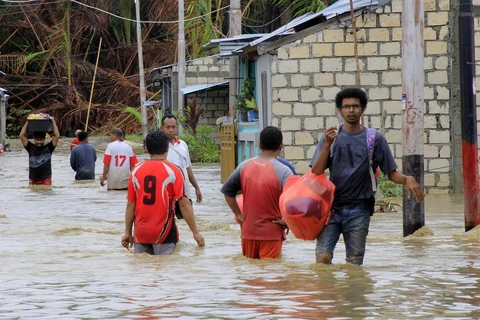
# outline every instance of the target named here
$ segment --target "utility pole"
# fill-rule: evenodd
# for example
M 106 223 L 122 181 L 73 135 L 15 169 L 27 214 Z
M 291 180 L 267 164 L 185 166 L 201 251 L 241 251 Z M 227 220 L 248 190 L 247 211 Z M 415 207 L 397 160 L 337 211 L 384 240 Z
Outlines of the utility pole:
M 141 32 L 140 13 L 140 0 L 135 0 L 136 20 L 137 41 L 138 55 L 139 70 L 140 90 L 140 97 L 142 120 L 142 127 L 143 137 L 144 142 L 148 133 L 148 128 L 147 111 L 145 103 L 146 99 L 145 84 L 144 72 L 143 57 L 142 36 Z
M 235 96 L 238 90 L 239 77 L 238 68 L 239 64 L 239 60 L 238 56 L 230 56 L 229 61 L 229 108 L 235 113 L 236 111 L 232 108 L 236 105 L 236 100 Z M 229 21 L 229 37 L 232 38 L 238 35 L 241 35 L 241 22 L 242 18 L 241 13 L 241 5 L 240 0 L 230 0 Z
M 462 137 L 462 155 L 464 188 L 464 205 L 465 231 L 468 231 L 480 224 L 479 199 L 478 166 L 477 123 L 476 107 L 475 66 L 474 20 L 472 0 L 460 0 L 459 11 L 459 30 L 460 62 L 460 82 Z
M 423 125 L 424 117 L 423 111 L 424 107 L 424 38 L 423 34 L 424 26 L 424 0 L 403 0 L 402 29 L 403 29 L 402 56 L 403 93 L 402 100 L 403 144 L 403 166 L 402 170 L 405 175 L 413 176 L 423 190 L 424 184 L 424 143 L 423 139 L 424 133 Z M 404 187 L 403 198 L 403 235 L 406 236 L 410 235 L 425 225 L 424 202 L 418 203 L 412 195 L 409 199 Z
M 186 72 L 185 51 L 184 16 L 184 0 L 178 0 L 178 18 L 179 22 L 178 33 L 178 90 L 178 111 L 183 112 L 184 106 L 184 97 L 181 89 L 185 88 L 186 84 L 185 76 Z

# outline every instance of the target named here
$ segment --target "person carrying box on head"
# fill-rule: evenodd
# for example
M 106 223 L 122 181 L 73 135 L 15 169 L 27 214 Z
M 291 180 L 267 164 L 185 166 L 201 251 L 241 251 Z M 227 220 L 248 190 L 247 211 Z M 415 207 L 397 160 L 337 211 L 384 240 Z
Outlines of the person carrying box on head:
M 53 118 L 49 117 L 46 119 L 36 121 L 46 121 L 41 125 L 52 125 L 53 129 L 53 133 L 51 141 L 49 143 L 45 144 L 46 131 L 33 131 L 33 135 L 34 143 L 30 142 L 27 137 L 28 119 L 20 133 L 20 139 L 29 156 L 29 185 L 51 185 L 52 181 L 51 179 L 52 175 L 51 160 L 52 154 L 58 143 L 60 136 L 58 128 Z M 39 126 L 35 129 L 41 129 Z

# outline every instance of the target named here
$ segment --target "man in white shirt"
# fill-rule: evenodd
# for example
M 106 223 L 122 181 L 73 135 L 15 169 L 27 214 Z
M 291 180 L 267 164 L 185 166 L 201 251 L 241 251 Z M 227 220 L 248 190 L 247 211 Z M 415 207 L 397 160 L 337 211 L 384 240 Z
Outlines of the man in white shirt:
M 118 128 L 115 128 L 110 131 L 110 140 L 111 142 L 106 149 L 103 161 L 104 165 L 103 173 L 100 179 L 101 186 L 105 186 L 105 179 L 107 179 L 107 190 L 126 190 L 128 187 L 128 180 L 131 169 L 138 163 L 137 157 L 135 155 L 131 146 L 124 142 L 124 134 L 122 130 Z
M 194 176 L 191 166 L 192 165 L 190 160 L 189 151 L 187 144 L 176 136 L 178 131 L 177 120 L 175 116 L 170 114 L 168 114 L 162 117 L 162 123 L 161 130 L 167 134 L 169 138 L 169 149 L 167 159 L 169 161 L 181 168 L 185 178 L 185 187 L 187 191 L 187 195 L 189 199 L 192 199 L 192 194 L 190 184 L 195 188 L 196 202 L 199 203 L 202 201 L 202 194 Z

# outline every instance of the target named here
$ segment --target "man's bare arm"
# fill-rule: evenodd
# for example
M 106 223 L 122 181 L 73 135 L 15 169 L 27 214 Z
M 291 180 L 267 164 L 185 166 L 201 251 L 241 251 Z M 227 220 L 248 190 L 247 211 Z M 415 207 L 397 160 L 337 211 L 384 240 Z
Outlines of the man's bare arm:
M 22 128 L 22 129 L 19 136 L 24 147 L 27 146 L 28 142 L 27 133 L 27 127 L 28 121 L 27 121 Z

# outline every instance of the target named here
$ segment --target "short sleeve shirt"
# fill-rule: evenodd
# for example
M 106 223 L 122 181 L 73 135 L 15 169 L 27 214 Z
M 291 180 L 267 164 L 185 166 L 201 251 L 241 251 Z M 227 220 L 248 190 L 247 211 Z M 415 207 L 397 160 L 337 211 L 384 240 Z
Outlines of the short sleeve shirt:
M 360 131 L 353 133 L 344 130 L 340 130 L 333 145 L 333 149 L 327 163 L 330 173 L 330 180 L 336 185 L 334 201 L 334 208 L 338 208 L 358 203 L 367 199 L 371 199 L 374 195 L 371 185 L 371 180 L 369 168 L 369 158 L 366 140 L 366 127 Z M 388 175 L 389 172 L 398 169 L 386 139 L 380 131 L 376 131 L 373 155 L 373 164 L 372 166 L 374 171 L 379 167 L 384 174 Z M 325 141 L 325 136 L 323 135 L 318 145 L 310 164 L 312 166 L 319 154 Z
M 169 151 L 167 155 L 167 160 L 173 163 L 183 169 L 191 167 L 191 162 L 189 154 L 189 150 L 187 144 L 182 140 L 178 139 L 174 144 L 170 143 L 169 146 Z
M 178 241 L 178 234 L 174 219 L 175 213 L 174 201 L 183 197 L 185 193 L 183 176 L 179 168 L 173 164 L 165 160 L 146 160 L 135 167 L 130 176 L 127 196 L 128 202 L 135 202 L 135 228 L 134 241 L 138 243 L 149 244 L 154 244 Z
M 189 154 L 189 150 L 187 145 L 184 141 L 177 138 L 174 144 L 169 143 L 169 150 L 167 156 L 167 160 L 171 162 L 181 168 L 184 175 L 185 182 L 185 186 L 187 193 L 187 198 L 192 198 L 192 194 L 188 177 L 188 173 L 186 169 L 192 166 Z
M 256 157 L 245 161 L 239 165 L 221 188 L 221 192 L 225 195 L 231 197 L 235 197 L 239 191 L 242 191 L 244 200 L 243 207 L 243 211 L 244 221 L 242 225 L 241 234 L 242 239 L 253 240 L 280 240 L 284 238 L 284 234 L 283 229 L 280 225 L 272 223 L 272 220 L 277 220 L 282 219 L 279 206 L 279 199 L 284 185 L 288 178 L 292 175 L 292 171 L 285 165 L 274 158 L 268 158 Z
M 39 147 L 32 143 L 29 140 L 25 148 L 29 155 L 29 179 L 35 181 L 39 181 L 44 180 L 52 176 L 51 162 L 52 154 L 55 149 L 55 147 L 51 141 L 43 146 Z
M 137 158 L 133 151 L 132 147 L 125 142 L 117 140 L 109 144 L 106 149 L 103 161 L 104 165 L 109 165 L 109 170 L 107 180 L 107 189 L 126 189 L 128 185 L 128 179 L 130 172 L 130 168 L 137 164 L 138 162 Z

